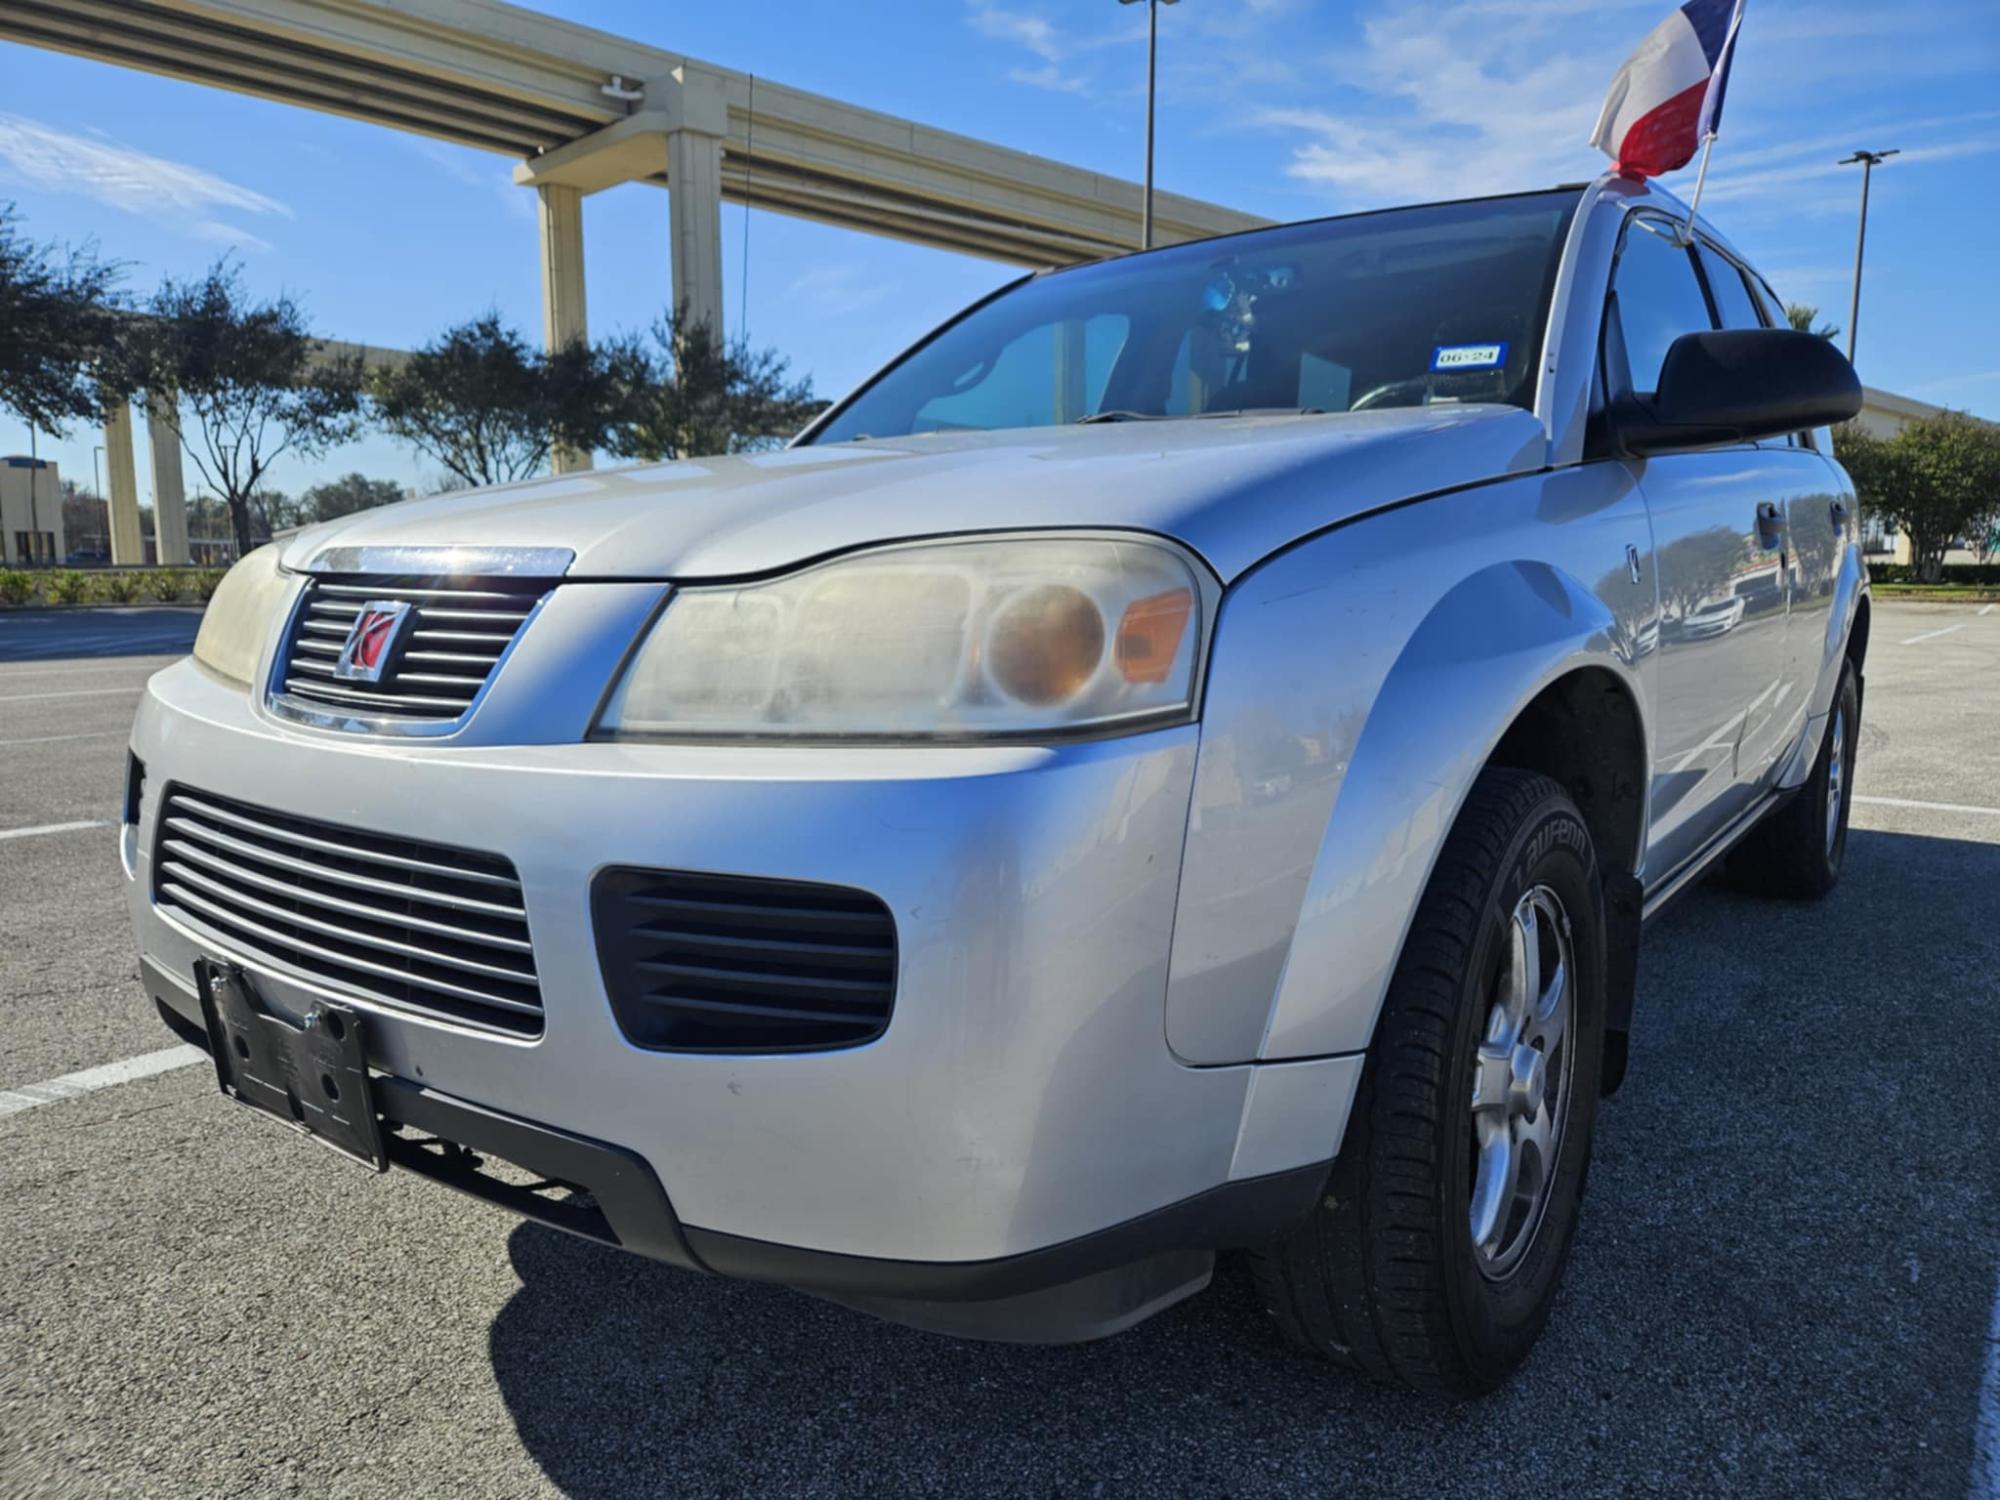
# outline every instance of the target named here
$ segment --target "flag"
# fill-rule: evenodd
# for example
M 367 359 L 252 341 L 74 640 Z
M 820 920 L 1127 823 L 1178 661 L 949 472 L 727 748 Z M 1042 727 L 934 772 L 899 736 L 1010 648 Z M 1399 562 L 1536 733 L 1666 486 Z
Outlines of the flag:
M 1640 179 L 1675 170 L 1690 161 L 1702 139 L 1717 132 L 1744 0 L 1688 0 L 1649 33 L 1622 66 L 1612 83 L 1590 142 L 1613 158 L 1622 174 Z

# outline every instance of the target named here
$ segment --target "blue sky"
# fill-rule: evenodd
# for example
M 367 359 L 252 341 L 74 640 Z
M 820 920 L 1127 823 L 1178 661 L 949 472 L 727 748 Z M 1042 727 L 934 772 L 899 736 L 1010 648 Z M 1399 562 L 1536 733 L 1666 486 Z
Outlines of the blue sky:
M 233 251 L 254 289 L 294 293 L 325 335 L 406 348 L 490 306 L 531 333 L 541 326 L 532 201 L 500 156 L 123 69 L 0 42 L 0 201 L 12 200 L 35 238 L 94 242 L 140 292 Z M 1786 295 L 1846 323 L 1858 179 L 1835 161 L 1857 147 L 1903 149 L 1875 178 L 1858 366 L 1867 383 L 2000 419 L 2000 4 L 1993 0 L 1752 0 L 1704 207 Z M 1160 186 L 1281 219 L 1583 179 L 1602 165 L 1585 140 L 1614 67 L 1667 8 L 1660 0 L 1190 0 L 1161 12 Z M 651 0 L 551 0 L 538 8 L 699 58 L 1093 169 L 1137 177 L 1142 143 L 1144 11 L 1102 0 L 761 0 L 757 5 L 661 6 Z M 1013 274 L 1007 267 L 724 205 L 726 315 L 836 395 L 944 315 Z M 588 310 L 594 334 L 646 325 L 668 298 L 667 195 L 629 185 L 586 200 Z M 308 463 L 281 463 L 272 481 L 288 491 L 352 468 L 427 488 L 432 467 L 377 436 Z M 94 432 L 43 445 L 73 478 L 89 476 Z M 0 419 L 0 452 L 27 451 L 26 430 Z

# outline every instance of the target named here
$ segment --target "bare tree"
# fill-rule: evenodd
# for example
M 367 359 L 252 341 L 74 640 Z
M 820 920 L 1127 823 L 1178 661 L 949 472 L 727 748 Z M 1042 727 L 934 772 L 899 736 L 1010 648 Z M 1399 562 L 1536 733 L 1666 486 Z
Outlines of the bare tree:
M 361 408 L 361 362 L 357 356 L 332 357 L 320 349 L 298 304 L 285 294 L 267 302 L 252 302 L 237 268 L 224 259 L 195 282 L 166 281 L 151 302 L 143 335 L 145 385 L 179 406 L 183 446 L 207 485 L 226 500 L 239 552 L 253 547 L 253 506 L 272 463 L 285 454 L 309 458 L 351 438 L 359 428 Z

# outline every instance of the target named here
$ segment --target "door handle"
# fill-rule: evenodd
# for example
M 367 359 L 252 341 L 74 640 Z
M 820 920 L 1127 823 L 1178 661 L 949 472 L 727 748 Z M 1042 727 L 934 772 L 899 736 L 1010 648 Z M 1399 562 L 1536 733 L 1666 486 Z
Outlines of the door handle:
M 1841 534 L 1844 530 L 1847 514 L 1847 507 L 1841 499 L 1832 499 L 1829 505 L 1829 514 L 1832 527 L 1836 534 Z
M 1784 523 L 1779 508 L 1775 502 L 1765 501 L 1758 503 L 1756 517 L 1757 532 L 1762 544 L 1767 550 L 1781 545 Z

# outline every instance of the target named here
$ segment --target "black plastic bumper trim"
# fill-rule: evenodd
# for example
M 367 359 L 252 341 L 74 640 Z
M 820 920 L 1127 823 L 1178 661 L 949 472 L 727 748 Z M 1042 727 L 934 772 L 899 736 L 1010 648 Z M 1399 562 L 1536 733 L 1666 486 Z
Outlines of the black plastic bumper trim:
M 1006 1257 L 964 1262 L 913 1261 L 833 1253 L 751 1239 L 680 1223 L 652 1168 L 635 1152 L 454 1098 L 406 1079 L 381 1074 L 372 1080 L 383 1118 L 587 1191 L 604 1228 L 573 1215 L 557 1214 L 539 1195 L 498 1182 L 455 1158 L 394 1134 L 388 1139 L 392 1162 L 536 1220 L 691 1270 L 794 1287 L 844 1301 L 897 1305 L 868 1309 L 909 1322 L 971 1333 L 966 1314 L 923 1315 L 923 1304 L 991 1302 L 1056 1291 L 1084 1280 L 1124 1269 L 1137 1272 L 1158 1259 L 1259 1244 L 1279 1236 L 1309 1213 L 1328 1177 L 1330 1160 L 1224 1184 L 1137 1217 L 1063 1242 Z M 207 1045 L 192 999 L 155 965 L 142 959 L 142 977 L 172 1029 L 196 1045 Z
M 1135 1218 L 1057 1244 L 1002 1258 L 964 1262 L 909 1261 L 839 1254 L 769 1243 L 685 1225 L 684 1232 L 694 1256 L 716 1273 L 741 1279 L 771 1282 L 840 1297 L 875 1297 L 938 1302 L 981 1301 L 1045 1290 L 1168 1251 L 1221 1249 L 1253 1245 L 1277 1237 L 1309 1212 L 1328 1176 L 1330 1160 L 1256 1178 L 1226 1183 Z

